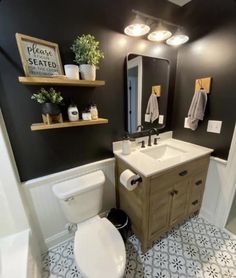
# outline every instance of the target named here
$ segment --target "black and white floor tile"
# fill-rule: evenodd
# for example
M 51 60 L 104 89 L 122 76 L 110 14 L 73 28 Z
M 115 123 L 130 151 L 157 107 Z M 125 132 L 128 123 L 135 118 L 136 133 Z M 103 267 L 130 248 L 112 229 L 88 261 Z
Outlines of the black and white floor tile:
M 153 247 L 147 253 L 142 254 L 139 241 L 134 235 L 129 238 L 126 245 L 127 255 L 127 259 L 126 272 L 124 277 L 129 278 L 141 278 L 145 277 L 166 278 L 188 278 L 192 277 L 201 278 L 236 278 L 236 240 L 232 238 L 226 233 L 220 230 L 199 217 L 194 217 L 180 226 L 175 228 L 158 241 L 154 243 Z M 69 240 L 53 248 L 47 253 L 43 255 L 43 278 L 49 277 L 52 278 L 56 277 L 67 278 L 81 278 L 82 276 L 74 261 L 73 254 L 73 241 Z

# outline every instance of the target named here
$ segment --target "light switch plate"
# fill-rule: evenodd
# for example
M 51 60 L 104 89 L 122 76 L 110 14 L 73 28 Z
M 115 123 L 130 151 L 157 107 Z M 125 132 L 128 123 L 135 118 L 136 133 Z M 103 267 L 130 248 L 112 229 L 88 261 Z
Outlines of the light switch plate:
M 163 124 L 164 122 L 164 115 L 159 115 L 158 122 L 159 124 Z
M 222 121 L 209 120 L 208 122 L 207 131 L 208 132 L 216 133 L 220 134 L 222 125 Z
M 190 127 L 187 120 L 188 118 L 186 116 L 184 123 L 184 128 L 190 128 Z

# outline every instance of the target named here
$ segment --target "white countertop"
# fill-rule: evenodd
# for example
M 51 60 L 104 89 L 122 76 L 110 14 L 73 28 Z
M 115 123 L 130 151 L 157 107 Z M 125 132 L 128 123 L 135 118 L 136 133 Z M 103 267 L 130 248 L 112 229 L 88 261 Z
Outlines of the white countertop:
M 143 153 L 141 148 L 139 147 L 134 151 L 127 155 L 122 154 L 122 150 L 118 149 L 114 150 L 114 155 L 129 165 L 140 174 L 146 177 L 149 177 L 156 174 L 195 159 L 204 156 L 213 152 L 213 149 L 211 149 L 197 145 L 182 141 L 170 138 L 172 139 L 165 139 L 159 141 L 158 145 L 154 145 L 150 147 L 146 146 L 145 150 L 146 149 L 150 150 L 162 145 L 168 145 L 172 147 L 184 150 L 184 153 L 177 157 L 174 157 L 160 162 Z

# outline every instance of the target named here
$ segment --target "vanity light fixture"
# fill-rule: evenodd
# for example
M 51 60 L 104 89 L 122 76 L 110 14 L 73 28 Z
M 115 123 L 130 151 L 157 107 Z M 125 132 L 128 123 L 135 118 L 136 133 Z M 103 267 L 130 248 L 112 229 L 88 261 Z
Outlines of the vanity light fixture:
M 179 29 L 178 29 L 176 33 L 166 41 L 167 44 L 173 46 L 177 46 L 181 45 L 185 43 L 189 40 L 189 37 L 185 34 Z
M 157 42 L 166 41 L 167 44 L 173 46 L 178 46 L 185 43 L 189 40 L 189 37 L 185 34 L 182 32 L 183 27 L 157 17 L 152 16 L 138 11 L 136 10 L 132 10 L 132 11 L 136 16 L 134 20 L 124 29 L 125 34 L 129 35 L 130 36 L 137 37 L 142 36 L 148 33 L 149 33 L 148 37 L 147 37 L 149 41 Z M 171 27 L 171 29 L 177 29 L 177 31 L 172 37 L 172 32 L 168 29 L 162 25 L 162 23 L 166 25 Z M 153 29 L 153 27 L 155 27 L 157 23 L 159 23 L 158 27 Z M 153 31 L 150 32 L 151 28 Z
M 126 34 L 130 36 L 137 37 L 142 36 L 146 34 L 150 31 L 150 26 L 148 26 L 142 18 L 137 14 L 136 14 L 135 18 L 124 30 L 125 34 Z
M 148 40 L 152 41 L 157 42 L 165 41 L 166 40 L 172 36 L 172 34 L 168 29 L 163 26 L 161 22 L 160 23 L 156 29 L 150 33 L 149 32 L 148 39 Z

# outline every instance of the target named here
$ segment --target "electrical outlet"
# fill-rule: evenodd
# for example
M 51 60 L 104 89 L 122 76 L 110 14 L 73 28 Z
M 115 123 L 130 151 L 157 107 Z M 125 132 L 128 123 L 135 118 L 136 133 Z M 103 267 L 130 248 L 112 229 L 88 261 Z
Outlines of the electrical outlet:
M 190 127 L 187 120 L 188 118 L 186 116 L 184 123 L 184 128 L 188 128 L 189 130 Z
M 218 135 L 221 131 L 222 123 L 222 121 L 218 121 L 210 120 L 208 121 L 207 132 L 218 133 Z
M 163 124 L 164 122 L 164 115 L 159 115 L 158 122 L 159 124 Z

